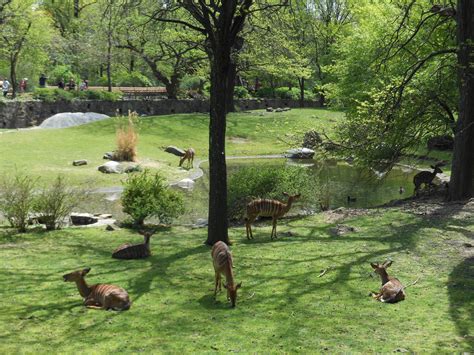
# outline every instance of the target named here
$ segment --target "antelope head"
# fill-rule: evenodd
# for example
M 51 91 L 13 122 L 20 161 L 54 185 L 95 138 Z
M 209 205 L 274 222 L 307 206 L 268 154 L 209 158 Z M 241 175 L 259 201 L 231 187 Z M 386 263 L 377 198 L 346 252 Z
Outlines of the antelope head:
M 227 290 L 227 299 L 231 301 L 232 307 L 235 307 L 237 296 L 237 291 L 240 287 L 241 289 L 242 282 L 241 282 L 238 284 L 230 286 L 226 284 L 224 284 L 224 286 Z
M 86 268 L 82 270 L 79 270 L 63 275 L 63 278 L 65 282 L 75 282 L 81 280 L 86 274 L 90 272 L 91 268 Z
M 392 263 L 393 262 L 388 260 L 382 264 L 376 263 L 370 263 L 370 264 L 374 270 L 374 272 L 380 275 L 381 276 L 386 275 L 387 273 L 386 269 L 391 266 Z
M 283 195 L 287 197 L 288 197 L 289 201 L 293 201 L 291 202 L 298 200 L 301 196 L 301 194 L 300 193 L 293 195 L 288 194 L 287 192 L 283 192 Z

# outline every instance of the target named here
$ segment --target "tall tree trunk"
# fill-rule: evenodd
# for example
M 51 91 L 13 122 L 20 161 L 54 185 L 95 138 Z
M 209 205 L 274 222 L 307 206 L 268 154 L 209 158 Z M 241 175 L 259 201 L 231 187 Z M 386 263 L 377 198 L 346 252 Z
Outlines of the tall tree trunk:
M 229 67 L 231 65 L 230 50 L 225 44 L 224 40 L 220 37 L 209 55 L 211 64 L 210 118 L 209 133 L 209 167 L 210 181 L 208 227 L 208 236 L 205 244 L 212 245 L 218 241 L 223 241 L 229 245 L 228 232 L 227 207 L 227 177 L 225 153 L 226 116 L 227 110 L 226 106 L 229 93 L 229 75 L 231 71 Z
M 237 66 L 235 62 L 233 61 L 232 60 L 229 66 L 229 71 L 227 79 L 227 93 L 226 106 L 227 112 L 235 112 L 234 97 L 235 80 L 237 72 Z
M 111 92 L 112 92 L 112 88 L 111 71 L 111 51 L 112 45 L 111 40 L 111 36 L 109 33 L 107 52 L 107 65 L 106 69 L 107 81 L 108 91 Z
M 79 18 L 80 7 L 79 0 L 74 0 L 74 16 L 75 18 Z
M 16 97 L 17 89 L 17 81 L 16 70 L 18 58 L 17 55 L 13 55 L 11 58 L 10 63 L 10 76 L 12 91 L 12 98 L 14 98 Z
M 171 80 L 167 80 L 165 83 L 165 85 L 167 93 L 167 98 L 170 99 L 177 99 L 178 92 L 180 80 L 179 79 L 177 76 L 173 76 L 172 75 Z
M 474 193 L 474 81 L 474 1 L 470 0 L 458 0 L 457 7 L 458 31 L 458 68 L 460 97 L 458 121 L 455 136 L 455 141 L 453 155 L 451 180 L 449 191 L 451 200 L 457 200 L 472 197 Z
M 303 108 L 304 106 L 304 102 L 305 98 L 304 95 L 305 85 L 305 81 L 304 77 L 301 77 L 300 79 L 299 77 L 300 94 L 300 107 Z

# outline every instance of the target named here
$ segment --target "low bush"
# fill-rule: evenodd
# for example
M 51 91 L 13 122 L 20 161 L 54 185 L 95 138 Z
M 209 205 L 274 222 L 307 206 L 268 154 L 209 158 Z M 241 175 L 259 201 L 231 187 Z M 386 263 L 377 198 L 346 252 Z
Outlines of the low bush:
M 122 94 L 119 92 L 111 92 L 100 90 L 71 91 L 66 90 L 57 88 L 36 88 L 33 94 L 33 98 L 39 100 L 46 102 L 67 101 L 71 101 L 76 99 L 98 100 L 103 101 L 116 101 L 122 98 Z
M 299 167 L 287 167 L 283 169 L 279 167 L 251 167 L 249 168 L 243 168 L 230 175 L 228 186 L 228 204 L 229 218 L 234 220 L 242 218 L 245 214 L 245 210 L 247 203 L 256 198 L 266 198 L 282 200 L 287 199 L 281 194 L 286 191 L 290 194 L 301 193 L 303 200 L 310 200 L 314 193 L 314 179 L 310 174 L 309 170 Z
M 111 92 L 103 90 L 85 90 L 83 91 L 78 91 L 77 93 L 77 97 L 83 99 L 92 100 L 107 101 L 111 101 L 113 102 L 121 99 L 122 97 L 122 93 L 120 92 Z
M 137 154 L 138 134 L 136 131 L 136 125 L 139 119 L 137 113 L 129 111 L 127 120 L 125 124 L 123 124 L 123 117 L 117 117 L 118 126 L 116 132 L 116 140 L 117 148 L 114 152 L 114 159 L 120 161 L 135 161 Z
M 235 86 L 234 89 L 234 97 L 241 99 L 249 98 L 250 96 L 249 92 L 246 87 L 240 86 Z
M 78 206 L 80 202 L 84 200 L 87 195 L 85 191 L 69 187 L 66 181 L 62 176 L 58 176 L 52 185 L 43 188 L 35 199 L 34 205 L 34 209 L 42 223 L 46 225 L 46 230 L 53 230 L 60 229 L 64 224 L 74 208 Z
M 255 96 L 259 98 L 273 98 L 275 95 L 275 91 L 273 88 L 267 87 L 262 87 L 256 91 Z
M 148 170 L 144 170 L 143 172 L 139 173 L 130 174 L 124 184 L 124 189 L 121 199 L 124 213 L 129 215 L 135 225 L 142 226 L 147 218 L 154 217 L 158 219 L 160 223 L 169 223 L 172 219 L 181 215 L 184 211 L 184 204 L 182 196 L 179 193 L 168 188 L 165 179 L 157 173 L 153 174 Z
M 0 211 L 8 221 L 12 227 L 17 229 L 21 233 L 26 232 L 29 216 L 33 209 L 35 201 L 34 190 L 36 186 L 36 180 L 26 175 L 18 174 L 12 177 L 4 177 L 0 182 Z

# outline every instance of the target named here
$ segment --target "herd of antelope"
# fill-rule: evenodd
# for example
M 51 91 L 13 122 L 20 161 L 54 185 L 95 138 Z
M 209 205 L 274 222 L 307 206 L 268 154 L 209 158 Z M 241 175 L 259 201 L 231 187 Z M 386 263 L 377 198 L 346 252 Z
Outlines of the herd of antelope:
M 83 303 L 87 308 L 123 311 L 130 309 L 132 303 L 126 290 L 118 286 L 107 284 L 96 284 L 89 287 L 84 278 L 90 272 L 90 267 L 63 275 L 64 282 L 75 282 L 79 293 L 84 299 Z M 215 273 L 214 300 L 217 296 L 217 292 L 222 290 L 222 276 L 226 277 L 224 287 L 227 291 L 227 299 L 235 308 L 237 297 L 237 290 L 242 287 L 242 282 L 236 283 L 233 272 L 233 258 L 229 246 L 222 241 L 218 241 L 213 246 L 211 252 L 212 261 Z M 247 204 L 246 231 L 248 239 L 253 239 L 251 224 L 258 216 L 265 217 L 272 217 L 272 226 L 271 239 L 277 238 L 276 229 L 277 220 L 287 213 L 292 206 L 293 202 L 300 198 L 300 194 L 291 195 L 284 193 L 287 198 L 286 203 L 277 200 L 265 199 L 254 199 Z M 392 264 L 391 260 L 381 264 L 371 263 L 372 269 L 381 276 L 382 284 L 379 293 L 372 293 L 373 298 L 381 302 L 394 303 L 405 299 L 405 288 L 398 279 L 388 276 L 386 269 Z M 150 239 L 155 232 L 141 231 L 139 233 L 144 236 L 144 242 L 137 244 L 124 244 L 120 246 L 112 253 L 112 257 L 118 259 L 142 259 L 151 256 Z

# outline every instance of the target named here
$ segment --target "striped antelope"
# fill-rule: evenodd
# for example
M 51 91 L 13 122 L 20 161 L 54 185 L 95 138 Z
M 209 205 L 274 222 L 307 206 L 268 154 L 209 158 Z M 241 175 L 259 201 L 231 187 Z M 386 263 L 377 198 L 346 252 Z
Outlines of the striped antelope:
M 287 192 L 282 193 L 289 198 L 286 204 L 277 200 L 267 199 L 258 199 L 254 200 L 247 204 L 246 230 L 248 240 L 249 239 L 253 239 L 253 236 L 251 227 L 251 223 L 253 223 L 258 216 L 272 217 L 272 224 L 273 226 L 271 234 L 271 239 L 277 238 L 276 231 L 277 219 L 280 218 L 287 213 L 290 209 L 294 201 L 300 198 L 300 194 L 293 195 L 289 195 Z
M 414 195 L 418 197 L 419 191 L 420 189 L 422 184 L 429 187 L 434 187 L 433 180 L 438 173 L 442 173 L 443 171 L 439 167 L 444 165 L 443 163 L 439 163 L 435 165 L 431 165 L 433 172 L 428 171 L 424 171 L 420 172 L 414 176 L 413 180 L 414 186 L 415 184 Z
M 184 161 L 187 160 L 188 162 L 187 166 L 189 167 L 193 167 L 193 161 L 195 156 L 195 152 L 193 148 L 188 148 L 180 159 L 179 166 L 181 167 Z
M 222 241 L 217 241 L 213 246 L 211 251 L 211 255 L 213 260 L 213 264 L 215 272 L 215 284 L 214 297 L 216 298 L 218 287 L 221 292 L 221 274 L 224 274 L 226 279 L 224 286 L 227 290 L 227 299 L 231 301 L 232 307 L 235 307 L 237 296 L 237 290 L 241 287 L 242 283 L 235 284 L 234 280 L 233 271 L 233 262 L 232 255 L 228 246 Z
M 386 270 L 392 263 L 392 261 L 387 261 L 383 264 L 375 263 L 370 263 L 375 272 L 381 276 L 382 286 L 379 293 L 372 293 L 372 296 L 377 300 L 382 302 L 391 303 L 395 303 L 404 300 L 406 296 L 404 290 L 405 288 L 398 279 L 390 276 L 389 277 Z
M 112 257 L 118 259 L 137 259 L 146 258 L 151 255 L 150 244 L 150 238 L 155 232 L 143 231 L 138 232 L 144 236 L 144 243 L 137 244 L 133 245 L 128 243 L 120 246 L 113 252 Z
M 80 294 L 84 299 L 84 304 L 87 308 L 100 309 L 104 309 L 106 310 L 111 309 L 119 311 L 123 310 L 127 310 L 130 308 L 131 304 L 128 293 L 123 289 L 117 286 L 105 284 L 99 284 L 88 286 L 84 278 L 87 273 L 92 269 L 86 267 L 85 269 L 72 272 L 63 276 L 65 282 L 75 282 Z

